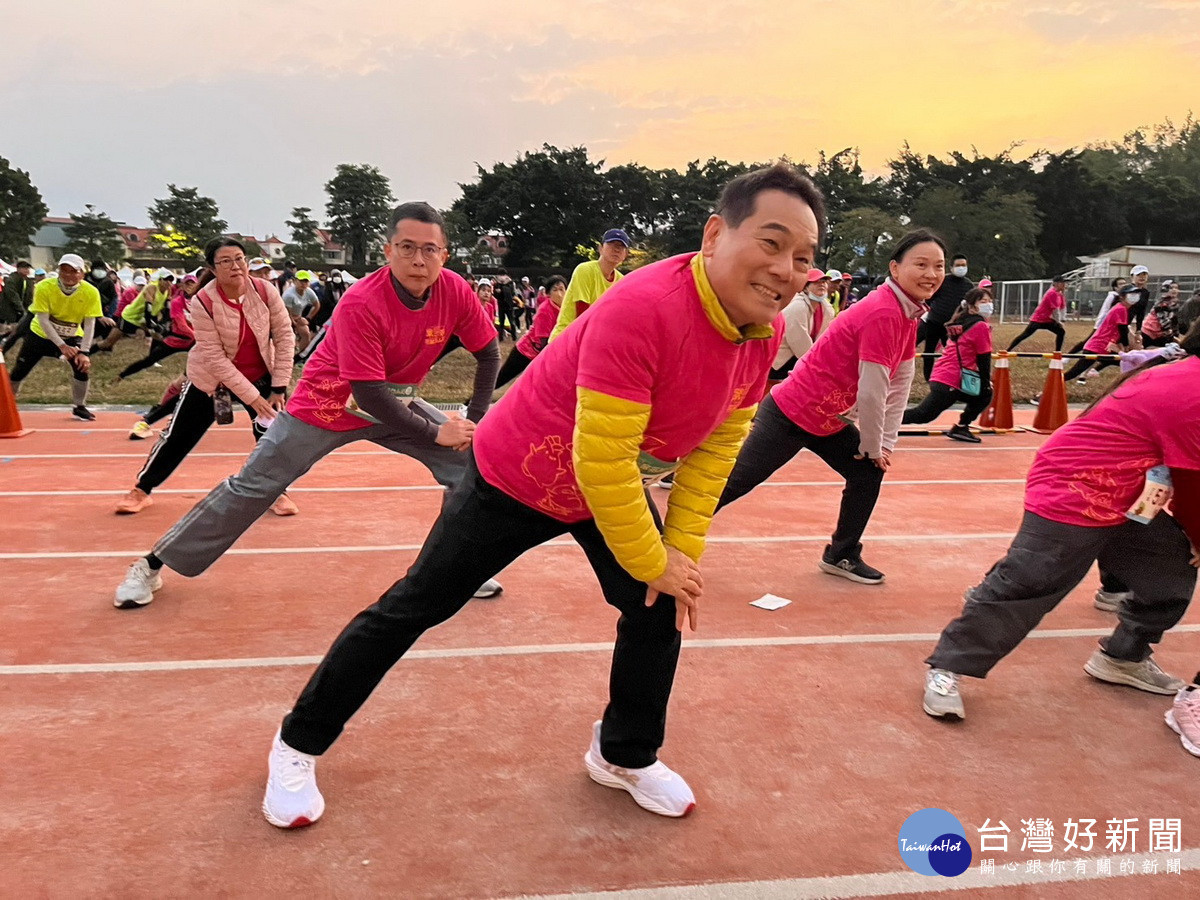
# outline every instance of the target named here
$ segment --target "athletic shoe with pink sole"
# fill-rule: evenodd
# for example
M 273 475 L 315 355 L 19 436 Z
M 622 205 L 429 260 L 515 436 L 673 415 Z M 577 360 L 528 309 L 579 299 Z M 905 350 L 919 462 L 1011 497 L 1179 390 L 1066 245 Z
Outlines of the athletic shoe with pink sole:
M 585 765 L 592 780 L 602 785 L 628 791 L 639 806 L 651 812 L 668 817 L 682 817 L 687 815 L 696 807 L 694 795 L 684 779 L 659 760 L 648 767 L 629 769 L 612 765 L 602 758 L 600 747 L 601 722 L 594 722 L 592 742 L 584 758 Z
M 287 829 L 299 828 L 315 823 L 325 811 L 325 801 L 317 786 L 315 773 L 316 757 L 293 749 L 283 742 L 278 730 L 273 740 L 268 762 L 269 774 L 262 806 L 263 816 L 274 826 Z
M 1180 736 L 1181 743 L 1188 752 L 1200 758 L 1200 673 L 1198 673 L 1195 682 L 1181 689 L 1176 695 L 1172 708 L 1165 713 L 1165 723 Z

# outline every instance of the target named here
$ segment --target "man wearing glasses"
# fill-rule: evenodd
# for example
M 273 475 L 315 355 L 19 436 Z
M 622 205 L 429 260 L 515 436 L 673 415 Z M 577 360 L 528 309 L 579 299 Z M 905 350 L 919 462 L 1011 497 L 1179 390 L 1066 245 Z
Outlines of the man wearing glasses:
M 384 247 L 388 265 L 355 283 L 341 299 L 322 343 L 307 364 L 285 411 L 275 418 L 242 469 L 219 485 L 156 544 L 152 553 L 132 564 L 113 601 L 120 609 L 148 605 L 161 585 L 162 564 L 190 578 L 202 573 L 234 543 L 293 481 L 337 447 L 364 439 L 417 459 L 449 490 L 463 477 L 475 426 L 488 409 L 500 363 L 496 331 L 463 279 L 442 268 L 447 256 L 442 216 L 427 203 L 404 203 L 392 212 L 389 242 Z M 475 383 L 466 418 L 448 418 L 416 396 L 418 388 L 452 334 L 477 358 Z M 502 588 L 490 579 L 475 594 L 480 597 L 497 596 Z

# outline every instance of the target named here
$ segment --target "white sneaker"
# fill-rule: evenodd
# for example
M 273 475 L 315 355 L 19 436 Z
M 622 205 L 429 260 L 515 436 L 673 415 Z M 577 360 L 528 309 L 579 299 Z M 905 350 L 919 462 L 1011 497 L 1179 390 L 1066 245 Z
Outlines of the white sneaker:
M 953 716 L 961 720 L 965 719 L 964 705 L 958 689 L 959 675 L 944 669 L 931 668 L 926 672 L 923 708 L 928 715 L 935 717 Z
M 293 749 L 283 742 L 279 730 L 274 737 L 268 763 L 269 775 L 262 806 L 263 815 L 271 825 L 281 828 L 300 828 L 315 823 L 325 811 L 325 801 L 317 786 L 315 775 L 316 757 Z
M 1109 612 L 1118 612 L 1123 601 L 1130 600 L 1133 596 L 1133 592 L 1109 592 L 1101 589 L 1096 591 L 1094 598 L 1094 607 L 1099 610 Z
M 124 579 L 115 591 L 114 606 L 121 609 L 131 609 L 148 605 L 153 599 L 153 593 L 162 588 L 161 571 L 153 570 L 145 558 L 139 558 L 129 568 Z
M 490 579 L 482 584 L 472 596 L 477 599 L 491 599 L 497 597 L 502 593 L 503 589 L 502 585 L 494 579 Z
M 602 785 L 628 791 L 639 806 L 654 813 L 670 817 L 682 817 L 688 815 L 695 807 L 695 797 L 684 779 L 660 761 L 648 767 L 628 769 L 612 765 L 603 759 L 600 748 L 601 721 L 594 722 L 592 742 L 584 758 L 585 765 L 592 780 Z

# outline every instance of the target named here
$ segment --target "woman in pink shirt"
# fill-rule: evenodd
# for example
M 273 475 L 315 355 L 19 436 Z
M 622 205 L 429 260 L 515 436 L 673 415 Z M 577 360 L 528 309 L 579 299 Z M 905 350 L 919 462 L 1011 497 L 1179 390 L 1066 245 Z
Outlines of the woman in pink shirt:
M 532 325 L 509 354 L 497 377 L 496 388 L 501 387 L 522 373 L 547 345 L 549 337 L 556 323 L 559 310 L 566 293 L 567 285 L 565 278 L 556 275 L 548 279 L 543 286 L 545 293 L 533 319 Z
M 1024 331 L 1011 342 L 1008 348 L 1009 352 L 1013 351 L 1019 344 L 1039 330 L 1050 330 L 1055 336 L 1055 351 L 1061 351 L 1065 338 L 1065 330 L 1060 322 L 1065 310 L 1065 297 L 1066 277 L 1056 276 L 1052 282 L 1052 287 L 1046 292 L 1032 315 Z
M 929 382 L 929 393 L 922 402 L 904 413 L 902 424 L 928 423 L 955 403 L 961 402 L 966 405 L 958 423 L 946 433 L 949 438 L 964 442 L 980 443 L 981 439 L 970 431 L 969 426 L 991 401 L 990 367 L 992 347 L 991 331 L 987 321 L 994 309 L 990 296 L 985 289 L 974 288 L 966 294 L 959 308 L 945 325 L 948 338 L 942 355 L 933 366 Z M 964 372 L 971 372 L 967 386 L 963 384 Z
M 885 575 L 861 560 L 861 538 L 876 504 L 884 474 L 888 469 L 913 377 L 917 324 L 945 275 L 946 243 L 930 230 L 918 229 L 900 238 L 889 264 L 890 276 L 884 284 L 835 318 L 830 327 L 762 403 L 719 503 L 728 504 L 752 490 L 807 447 L 846 480 L 836 530 L 819 563 L 820 570 L 861 584 L 880 584 Z M 852 424 L 848 414 L 857 409 L 858 427 Z
M 1127 285 L 1119 289 L 1117 299 L 1100 325 L 1089 339 L 1084 343 L 1083 352 L 1091 354 L 1112 354 L 1129 350 L 1131 345 L 1130 324 L 1130 308 L 1140 300 L 1140 290 L 1135 285 Z M 1063 375 L 1066 381 L 1078 378 L 1094 366 L 1097 371 L 1107 367 L 1118 365 L 1118 360 L 1094 360 L 1080 359 Z
M 181 393 L 173 420 L 151 451 L 134 488 L 116 505 L 117 514 L 134 514 L 151 505 L 151 492 L 168 478 L 213 424 L 227 414 L 232 422 L 231 402 L 234 397 L 253 417 L 252 429 L 257 442 L 267 425 L 284 406 L 291 377 L 294 343 L 290 316 L 276 288 L 267 281 L 250 277 L 243 245 L 231 237 L 211 240 L 205 250 L 206 271 L 190 304 L 195 342 L 189 351 L 187 370 L 188 380 Z M 282 493 L 271 508 L 278 515 L 295 515 L 297 507 Z M 218 401 L 225 408 L 218 412 Z
M 1200 384 L 1200 331 L 1194 327 L 1181 344 L 1190 356 L 1182 361 L 1149 366 L 1122 378 L 1088 410 L 1053 434 L 1040 448 L 1028 475 L 1022 524 L 1005 557 L 993 566 L 980 584 L 966 591 L 963 613 L 946 627 L 928 663 L 923 707 L 930 716 L 965 716 L 958 684 L 961 675 L 984 678 L 1085 577 L 1094 562 L 1127 585 L 1131 593 L 1117 609 L 1119 624 L 1085 663 L 1085 672 L 1099 680 L 1160 694 L 1174 694 L 1186 685 L 1160 669 L 1151 657 L 1152 646 L 1184 616 L 1196 584 L 1196 546 L 1200 546 Z M 1172 497 L 1170 515 L 1163 506 Z
M 129 365 L 115 378 L 114 383 L 146 369 L 174 354 L 188 350 L 195 342 L 188 308 L 191 298 L 199 289 L 199 281 L 195 275 L 187 275 L 173 294 L 168 307 L 169 319 L 167 331 L 155 337 L 147 356 Z

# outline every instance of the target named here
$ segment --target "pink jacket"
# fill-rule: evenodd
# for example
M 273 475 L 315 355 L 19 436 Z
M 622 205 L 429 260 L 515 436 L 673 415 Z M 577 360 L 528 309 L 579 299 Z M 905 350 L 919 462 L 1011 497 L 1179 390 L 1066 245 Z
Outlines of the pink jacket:
M 263 280 L 251 278 L 241 313 L 231 308 L 222 300 L 215 281 L 208 284 L 192 298 L 190 308 L 196 344 L 188 351 L 187 378 L 199 389 L 212 395 L 222 383 L 240 399 L 248 403 L 260 396 L 253 383 L 235 368 L 232 361 L 238 350 L 242 315 L 256 337 L 259 349 L 271 375 L 271 387 L 286 388 L 290 384 L 295 350 L 291 319 L 275 286 Z

